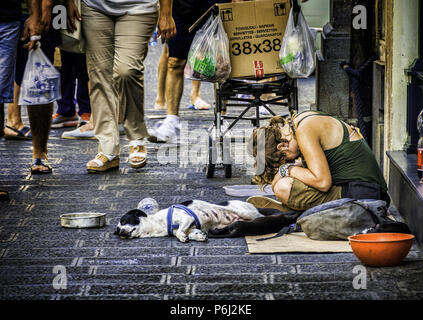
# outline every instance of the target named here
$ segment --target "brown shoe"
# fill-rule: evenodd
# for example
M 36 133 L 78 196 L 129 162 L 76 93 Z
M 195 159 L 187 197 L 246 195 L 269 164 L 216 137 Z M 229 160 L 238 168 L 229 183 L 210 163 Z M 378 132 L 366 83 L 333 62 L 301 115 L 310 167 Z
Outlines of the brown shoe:
M 292 211 L 292 210 L 281 202 L 268 197 L 260 196 L 252 196 L 247 199 L 246 202 L 253 204 L 256 208 L 271 208 L 276 209 L 282 212 L 288 212 Z

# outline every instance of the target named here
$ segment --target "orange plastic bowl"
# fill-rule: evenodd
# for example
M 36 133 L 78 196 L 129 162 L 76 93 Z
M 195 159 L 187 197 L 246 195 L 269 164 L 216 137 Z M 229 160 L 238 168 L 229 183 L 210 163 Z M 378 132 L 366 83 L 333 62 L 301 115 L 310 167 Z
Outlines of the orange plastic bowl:
M 356 257 L 364 264 L 368 266 L 377 267 L 396 266 L 406 257 L 410 250 L 413 243 L 414 236 L 410 234 L 392 233 L 375 233 L 373 234 L 361 234 L 348 237 L 349 242 Z

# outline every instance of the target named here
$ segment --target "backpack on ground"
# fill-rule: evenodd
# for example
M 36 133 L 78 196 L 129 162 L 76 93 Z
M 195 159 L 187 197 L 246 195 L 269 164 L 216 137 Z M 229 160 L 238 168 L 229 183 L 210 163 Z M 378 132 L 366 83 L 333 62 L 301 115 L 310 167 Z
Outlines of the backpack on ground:
M 386 202 L 381 200 L 359 200 L 346 198 L 325 203 L 321 205 L 312 208 L 302 213 L 296 221 L 296 226 L 301 228 L 304 233 L 310 238 L 314 240 L 347 240 L 349 236 L 356 234 L 361 233 L 367 229 L 371 229 L 378 225 L 392 220 L 388 218 L 388 210 Z

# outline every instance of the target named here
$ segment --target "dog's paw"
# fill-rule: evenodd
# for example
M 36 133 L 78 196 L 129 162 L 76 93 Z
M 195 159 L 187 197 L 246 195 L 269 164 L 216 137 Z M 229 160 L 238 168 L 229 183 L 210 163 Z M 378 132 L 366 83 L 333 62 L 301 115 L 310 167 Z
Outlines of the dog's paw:
M 189 239 L 195 241 L 204 242 L 208 240 L 207 234 L 200 230 L 196 229 L 189 234 Z
M 176 232 L 175 236 L 176 236 L 179 241 L 184 243 L 188 242 L 189 238 L 188 237 L 185 233 L 181 232 Z

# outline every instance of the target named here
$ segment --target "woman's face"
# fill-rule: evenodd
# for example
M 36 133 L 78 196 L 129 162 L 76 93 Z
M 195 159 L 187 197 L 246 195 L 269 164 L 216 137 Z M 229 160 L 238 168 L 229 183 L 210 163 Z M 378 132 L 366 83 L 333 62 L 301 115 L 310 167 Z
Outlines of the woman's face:
M 282 137 L 287 140 L 283 142 L 282 142 L 277 145 L 277 149 L 284 152 L 286 156 L 285 158 L 288 162 L 296 160 L 300 154 L 299 148 L 296 140 L 293 135 L 292 131 L 287 123 L 286 125 L 281 128 Z

